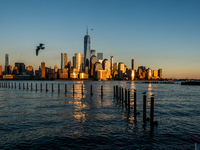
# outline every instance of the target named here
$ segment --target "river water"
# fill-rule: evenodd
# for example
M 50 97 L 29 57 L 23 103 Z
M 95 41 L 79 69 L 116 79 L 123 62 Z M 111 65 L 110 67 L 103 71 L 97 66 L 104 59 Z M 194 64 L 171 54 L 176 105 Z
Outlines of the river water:
M 200 135 L 200 91 L 200 86 L 184 86 L 179 83 L 175 84 L 142 84 L 142 82 L 110 81 L 21 81 L 20 81 L 0 81 L 5 82 L 16 83 L 16 88 L 0 87 L 0 149 L 142 149 L 194 149 L 194 143 L 190 139 L 191 135 Z M 143 97 L 142 92 L 146 92 L 147 98 L 147 117 L 150 117 L 150 96 L 154 93 L 155 103 L 155 107 L 154 118 L 159 124 L 154 126 L 154 132 L 150 131 L 150 122 L 146 122 L 146 128 L 143 127 Z M 130 89 L 131 101 L 131 109 L 129 114 L 124 105 L 118 100 L 113 97 L 113 85 L 121 85 L 122 87 Z M 134 101 L 134 89 L 136 89 L 137 97 L 137 111 L 139 113 L 135 119 L 133 109 Z M 90 98 L 90 88 L 91 84 L 93 88 L 93 96 Z M 101 97 L 101 85 L 103 85 L 103 97 Z M 82 95 L 81 90 L 82 84 L 84 88 L 84 94 Z M 67 84 L 67 92 L 65 95 L 65 84 Z M 60 84 L 60 93 L 58 93 L 58 84 Z M 46 93 L 46 82 L 49 90 Z M 53 82 L 54 88 L 54 92 L 51 91 Z M 42 91 L 40 91 L 40 85 L 42 82 Z M 31 82 L 33 86 L 33 90 L 31 92 Z M 73 83 L 75 93 L 73 97 Z M 21 83 L 21 89 L 19 89 L 19 83 Z M 25 83 L 25 89 L 23 89 L 23 83 Z M 36 82 L 37 84 L 37 92 L 36 89 Z M 27 82 L 29 89 L 27 89 Z

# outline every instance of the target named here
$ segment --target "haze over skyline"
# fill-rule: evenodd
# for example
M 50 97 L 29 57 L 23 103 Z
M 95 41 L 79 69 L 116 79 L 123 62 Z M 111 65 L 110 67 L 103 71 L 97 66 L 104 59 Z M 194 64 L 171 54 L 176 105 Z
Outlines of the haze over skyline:
M 112 54 L 115 62 L 123 62 L 129 69 L 131 66 L 131 59 L 135 59 L 135 67 L 144 66 L 157 70 L 163 68 L 163 78 L 200 78 L 200 32 L 199 28 L 200 22 L 199 18 L 200 14 L 200 1 L 195 0 L 187 1 L 183 0 L 179 1 L 170 0 L 166 1 L 135 1 L 129 0 L 123 1 L 119 0 L 92 0 L 83 1 L 81 0 L 70 1 L 62 0 L 57 1 L 49 0 L 45 0 L 41 1 L 37 0 L 32 1 L 20 0 L 17 1 L 13 0 L 6 1 L 0 0 L 0 17 L 1 21 L 0 30 L 0 65 L 5 66 L 5 54 L 9 53 L 9 64 L 13 67 L 15 62 L 22 62 L 27 65 L 32 65 L 36 70 L 44 60 L 47 67 L 53 67 L 57 64 L 60 69 L 61 62 L 60 53 L 68 53 L 68 60 L 72 60 L 72 56 L 76 53 L 83 53 L 84 45 L 84 38 L 87 24 L 89 28 L 89 33 L 91 40 L 91 49 L 96 49 L 96 52 L 103 52 L 104 57 L 109 60 Z M 38 56 L 35 55 L 36 46 L 40 43 L 45 43 L 45 50 L 40 52 Z

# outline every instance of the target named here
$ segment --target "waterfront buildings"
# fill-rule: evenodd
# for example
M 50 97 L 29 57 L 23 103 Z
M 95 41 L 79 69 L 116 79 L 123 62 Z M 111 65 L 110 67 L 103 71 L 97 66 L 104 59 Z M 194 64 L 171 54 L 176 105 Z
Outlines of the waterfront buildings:
M 83 58 L 84 64 L 84 70 L 87 65 L 89 69 L 89 61 L 91 56 L 90 51 L 90 36 L 88 34 L 88 28 L 87 26 L 87 31 L 85 36 L 84 39 L 84 60 Z
M 2 65 L 0 65 L 0 76 L 2 76 Z
M 110 63 L 111 75 L 113 79 L 113 56 L 111 56 L 110 59 Z
M 161 78 L 162 78 L 162 69 L 159 69 L 158 72 L 158 77 Z
M 22 63 L 16 62 L 18 63 L 15 63 L 16 68 L 17 66 L 18 72 L 20 75 L 25 74 L 25 65 L 26 64 Z
M 97 61 L 98 63 L 98 59 L 94 54 L 92 57 L 91 55 L 90 62 L 90 78 L 93 78 L 94 76 L 94 66 Z
M 102 64 L 103 68 L 104 71 L 105 69 L 105 78 L 107 79 L 111 78 L 111 74 L 110 63 L 107 59 L 104 59 Z M 102 73 L 103 73 L 103 72 L 102 71 Z

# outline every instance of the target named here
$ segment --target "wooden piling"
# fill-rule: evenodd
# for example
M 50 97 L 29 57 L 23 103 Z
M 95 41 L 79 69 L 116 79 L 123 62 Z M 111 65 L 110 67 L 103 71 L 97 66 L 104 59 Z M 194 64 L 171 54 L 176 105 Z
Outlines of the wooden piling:
M 74 83 L 73 85 L 73 97 L 74 95 Z
M 121 87 L 119 87 L 119 98 L 121 102 Z
M 123 104 L 123 87 L 122 89 L 122 106 Z
M 153 125 L 154 115 L 154 96 L 151 96 L 151 100 L 150 113 L 150 121 L 151 129 L 153 129 Z
M 116 85 L 116 95 L 118 101 L 118 85 Z
M 101 85 L 101 98 L 103 95 L 103 85 Z
M 27 91 L 29 89 L 28 86 L 28 81 L 27 84 Z
M 92 91 L 92 84 L 90 90 L 91 98 L 93 94 Z
M 19 89 L 21 89 L 21 86 L 19 82 Z
M 146 95 L 144 93 L 143 98 L 143 123 L 146 123 Z
M 127 106 L 127 89 L 125 87 L 125 106 Z
M 54 91 L 53 86 L 53 82 L 52 85 L 52 93 Z
M 13 81 L 11 85 L 12 87 L 13 90 Z
M 36 93 L 37 91 L 37 82 L 36 84 Z
M 16 88 L 16 81 L 15 83 L 15 90 Z
M 48 90 L 48 84 L 46 82 L 46 93 Z
M 9 81 L 8 88 L 10 88 L 10 83 Z
M 128 109 L 130 112 L 130 90 L 128 90 Z
M 25 89 L 24 82 L 23 84 L 23 91 Z
M 136 117 L 136 92 L 134 92 L 134 117 Z
M 32 90 L 32 82 L 31 84 L 31 92 Z

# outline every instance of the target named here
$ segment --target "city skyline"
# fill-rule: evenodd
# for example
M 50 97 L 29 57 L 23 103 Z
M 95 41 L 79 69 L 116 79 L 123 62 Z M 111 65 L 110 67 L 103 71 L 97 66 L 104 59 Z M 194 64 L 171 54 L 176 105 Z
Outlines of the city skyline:
M 48 67 L 54 67 L 56 64 L 60 69 L 60 53 L 68 53 L 68 60 L 71 60 L 75 53 L 79 53 L 83 54 L 83 38 L 85 34 L 85 28 L 88 23 L 89 29 L 88 31 L 91 39 L 91 49 L 95 49 L 98 52 L 102 52 L 105 58 L 109 60 L 112 55 L 114 59 L 113 62 L 122 62 L 129 68 L 131 68 L 131 59 L 135 59 L 135 69 L 139 66 L 144 66 L 157 69 L 163 68 L 163 78 L 200 78 L 200 62 L 198 57 L 200 54 L 200 46 L 199 42 L 200 36 L 198 27 L 200 22 L 198 18 L 200 5 L 200 1 L 150 1 L 152 2 L 144 1 L 88 1 L 84 2 L 80 1 L 62 1 L 57 2 L 51 1 L 42 1 L 40 6 L 37 1 L 31 2 L 20 0 L 18 2 L 12 1 L 0 1 L 0 8 L 2 23 L 0 30 L 1 34 L 0 43 L 0 65 L 4 66 L 5 60 L 5 54 L 9 53 L 9 64 L 13 67 L 16 62 L 26 63 L 26 66 L 32 65 L 36 70 L 40 65 L 43 60 Z M 45 44 L 45 50 L 36 57 L 35 54 L 35 48 L 41 42 Z M 86 4 L 90 9 L 85 9 Z M 35 10 L 36 6 L 38 10 Z

